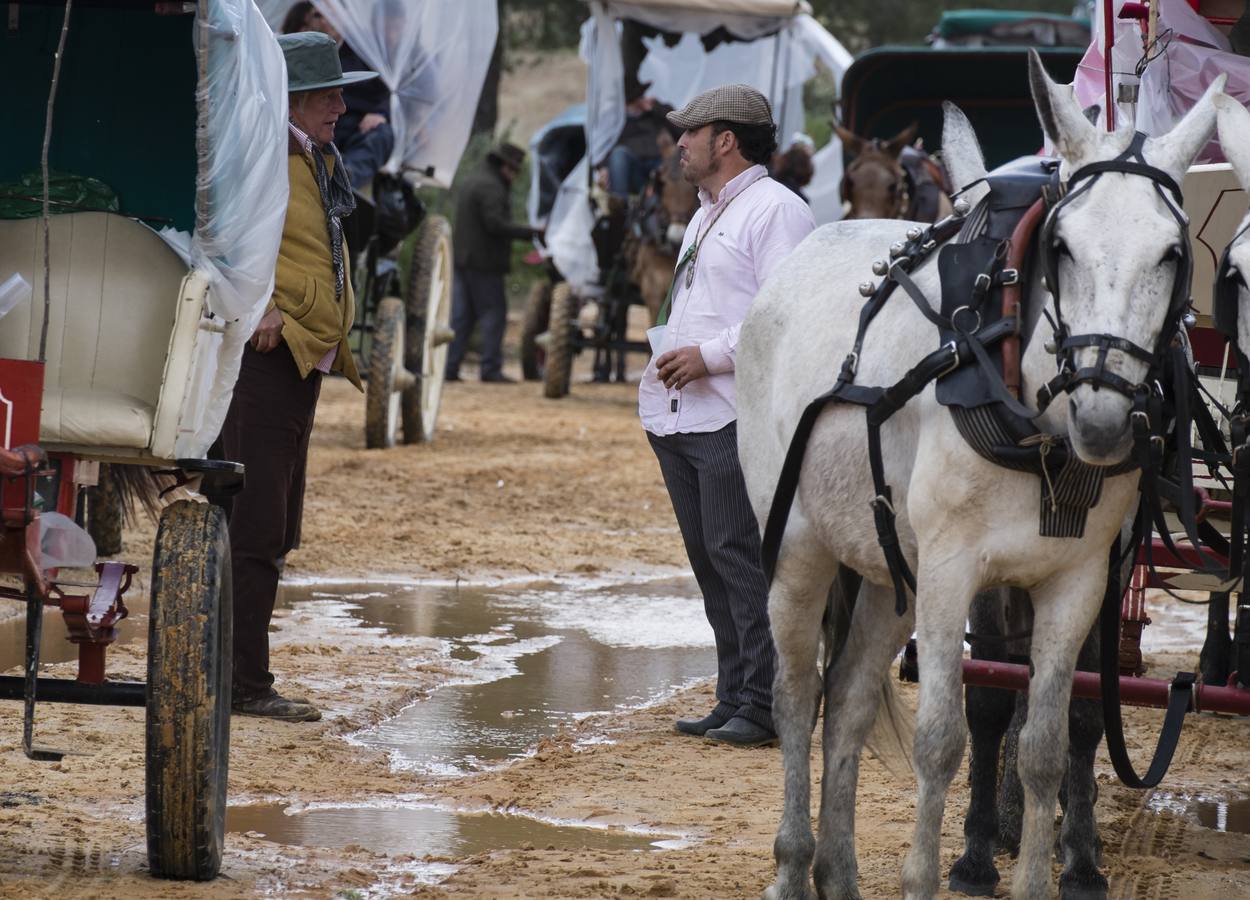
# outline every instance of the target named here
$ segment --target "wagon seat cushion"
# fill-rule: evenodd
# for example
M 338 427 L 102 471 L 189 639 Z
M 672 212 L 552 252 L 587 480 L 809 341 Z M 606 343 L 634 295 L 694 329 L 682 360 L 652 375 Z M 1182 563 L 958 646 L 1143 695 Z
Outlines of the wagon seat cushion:
M 189 270 L 179 256 L 151 229 L 127 217 L 110 213 L 88 212 L 53 216 L 50 221 L 50 308 L 40 442 L 102 448 L 147 448 L 150 444 L 183 280 Z M 44 290 L 41 219 L 0 220 L 0 273 L 19 272 L 34 288 L 29 302 L 23 302 L 0 321 L 0 358 L 38 359 Z

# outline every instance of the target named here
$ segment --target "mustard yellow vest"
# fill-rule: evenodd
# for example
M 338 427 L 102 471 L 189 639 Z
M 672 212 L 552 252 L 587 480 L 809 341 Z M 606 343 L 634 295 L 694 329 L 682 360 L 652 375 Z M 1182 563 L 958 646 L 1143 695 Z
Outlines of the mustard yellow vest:
M 335 297 L 335 276 L 325 214 L 311 161 L 302 152 L 288 155 L 290 196 L 276 268 L 274 292 L 269 306 L 281 311 L 284 322 L 282 336 L 291 351 L 302 377 L 307 377 L 331 348 L 339 347 L 331 370 L 345 375 L 359 390 L 362 385 L 347 338 L 354 320 L 354 299 L 348 271 L 342 301 Z M 326 157 L 327 166 L 333 171 L 333 157 Z M 344 244 L 343 252 L 345 263 L 349 252 Z

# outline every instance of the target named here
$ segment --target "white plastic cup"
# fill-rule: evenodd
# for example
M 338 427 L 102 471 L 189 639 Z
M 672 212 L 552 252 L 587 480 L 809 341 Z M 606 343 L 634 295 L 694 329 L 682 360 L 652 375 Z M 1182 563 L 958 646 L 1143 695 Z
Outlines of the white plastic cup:
M 658 325 L 647 329 L 646 334 L 654 357 L 659 357 L 663 343 L 667 325 Z

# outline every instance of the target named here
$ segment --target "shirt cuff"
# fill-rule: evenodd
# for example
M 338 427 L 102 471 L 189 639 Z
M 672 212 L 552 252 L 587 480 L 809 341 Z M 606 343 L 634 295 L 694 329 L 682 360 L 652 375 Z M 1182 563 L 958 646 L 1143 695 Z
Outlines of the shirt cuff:
M 728 373 L 734 371 L 734 361 L 728 346 L 728 342 L 723 335 L 705 342 L 699 345 L 700 353 L 708 373 L 712 375 Z

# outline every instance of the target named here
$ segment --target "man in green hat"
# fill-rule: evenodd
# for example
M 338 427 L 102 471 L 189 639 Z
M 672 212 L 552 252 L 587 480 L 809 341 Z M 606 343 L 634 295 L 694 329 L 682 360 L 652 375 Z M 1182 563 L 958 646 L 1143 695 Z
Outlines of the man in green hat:
M 230 519 L 233 592 L 233 712 L 293 721 L 319 720 L 321 712 L 308 701 L 285 698 L 274 690 L 269 664 L 268 631 L 286 553 L 298 546 L 308 446 L 322 375 L 340 372 L 360 389 L 360 380 L 347 339 L 354 320 L 354 300 L 347 269 L 342 220 L 354 210 L 354 199 L 340 155 L 332 142 L 336 122 L 344 110 L 343 86 L 376 77 L 375 72 L 342 72 L 335 40 L 324 34 L 309 32 L 279 37 L 287 64 L 289 97 L 288 170 L 290 194 L 269 306 L 244 351 L 232 401 L 219 441 L 225 457 L 246 465 L 246 487 L 233 498 Z

